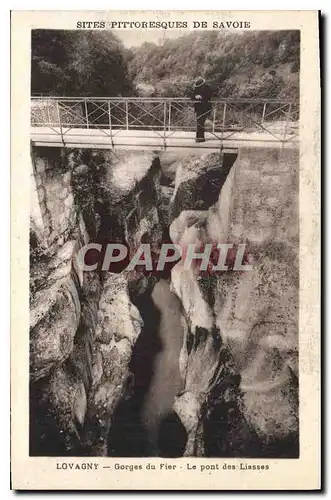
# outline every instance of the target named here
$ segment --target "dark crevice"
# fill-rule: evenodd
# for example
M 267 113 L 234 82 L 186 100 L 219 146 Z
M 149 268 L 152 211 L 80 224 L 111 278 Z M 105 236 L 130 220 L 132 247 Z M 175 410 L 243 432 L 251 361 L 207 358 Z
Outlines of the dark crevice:
M 144 323 L 143 329 L 133 349 L 131 360 L 129 366 L 131 372 L 133 376 L 132 395 L 126 400 L 122 400 L 119 404 L 113 418 L 108 440 L 108 456 L 129 456 L 133 457 L 153 455 L 152 445 L 149 441 L 148 433 L 142 418 L 142 412 L 145 398 L 149 389 L 154 370 L 155 357 L 161 348 L 161 343 L 159 335 L 160 311 L 155 305 L 150 293 L 145 293 L 134 298 L 133 302 L 139 310 Z

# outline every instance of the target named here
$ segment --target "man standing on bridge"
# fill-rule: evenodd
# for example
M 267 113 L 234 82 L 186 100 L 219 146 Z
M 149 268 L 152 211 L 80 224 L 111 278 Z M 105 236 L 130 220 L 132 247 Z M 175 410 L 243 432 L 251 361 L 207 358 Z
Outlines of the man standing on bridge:
M 200 76 L 195 82 L 191 93 L 191 97 L 194 101 L 194 106 L 196 117 L 197 122 L 196 135 L 196 142 L 204 142 L 205 140 L 204 131 L 205 133 L 205 122 L 212 108 L 210 100 L 212 93 L 211 89 L 206 82 L 205 79 Z

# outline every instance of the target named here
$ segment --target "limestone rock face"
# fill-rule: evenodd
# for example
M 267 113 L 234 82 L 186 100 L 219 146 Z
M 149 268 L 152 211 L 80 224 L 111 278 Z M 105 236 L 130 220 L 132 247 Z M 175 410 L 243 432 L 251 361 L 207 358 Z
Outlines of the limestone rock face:
M 116 340 L 120 340 L 124 338 L 128 339 L 133 346 L 140 332 L 142 321 L 138 310 L 131 302 L 128 294 L 127 281 L 124 275 L 120 274 L 109 274 L 103 284 L 103 290 L 98 311 L 98 324 L 96 330 L 96 339 L 100 342 L 108 344 L 115 335 Z
M 238 371 L 241 375 L 241 386 L 244 396 L 246 417 L 257 433 L 268 440 L 285 437 L 289 433 L 297 431 L 297 402 L 294 396 L 293 375 L 297 375 L 298 329 L 298 305 L 297 300 L 298 280 L 297 269 L 285 262 L 265 255 L 264 260 L 255 266 L 253 271 L 232 276 L 228 280 L 220 279 L 217 288 L 218 292 L 215 303 L 216 323 L 223 333 L 225 341 L 230 347 Z
M 124 397 L 130 373 L 129 366 L 133 348 L 144 324 L 136 306 L 132 302 L 131 298 L 152 289 L 155 282 L 155 277 L 136 271 L 123 270 L 119 273 L 102 272 L 101 278 L 102 284 L 95 331 L 95 341 L 96 351 L 92 365 L 93 384 L 89 392 L 87 417 L 84 429 L 84 449 L 87 454 L 96 455 L 107 455 L 107 440 L 113 414 L 120 399 Z M 121 156 L 115 159 L 106 175 L 106 179 L 103 188 L 102 217 L 97 240 L 104 242 L 119 241 L 127 245 L 129 258 L 133 255 L 142 243 L 150 243 L 156 252 L 162 242 L 163 232 L 163 219 L 158 210 L 159 202 L 158 182 L 161 174 L 158 161 L 153 155 L 143 153 Z
M 89 455 L 102 455 L 107 456 L 107 438 L 111 423 L 111 417 L 115 410 L 120 398 L 124 396 L 125 387 L 129 374 L 129 363 L 132 351 L 132 345 L 128 339 L 123 338 L 117 342 L 114 341 L 108 344 L 100 344 L 101 360 L 102 367 L 100 371 L 101 376 L 95 383 L 89 395 L 87 420 L 84 430 L 84 447 Z
M 162 213 L 159 209 L 160 203 L 160 188 L 159 183 L 161 175 L 160 163 L 158 157 L 148 152 L 125 152 L 125 154 L 117 154 L 116 158 L 112 159 L 110 168 L 105 172 L 105 176 L 102 182 L 102 202 L 99 207 L 102 217 L 99 231 L 97 237 L 97 241 L 103 244 L 116 242 L 126 245 L 128 249 L 127 259 L 120 271 L 123 271 L 141 244 L 146 243 L 150 244 L 155 256 L 159 253 L 163 237 L 164 222 Z M 147 276 L 141 272 L 132 271 L 127 277 L 130 283 L 130 293 L 142 293 L 154 285 L 155 281 L 152 275 Z
M 227 237 L 228 241 L 246 238 L 249 242 L 254 264 L 253 271 L 224 274 L 218 281 L 214 307 L 217 325 L 223 333 L 225 340 L 230 347 L 238 370 L 241 376 L 241 387 L 244 397 L 244 412 L 248 423 L 265 443 L 298 434 L 298 395 L 297 391 L 298 335 L 298 292 L 299 286 L 298 253 L 298 156 L 296 151 L 289 150 L 263 153 L 244 151 L 239 156 L 233 179 L 230 209 L 227 227 Z M 220 198 L 222 204 L 222 192 Z
M 176 173 L 175 189 L 171 203 L 171 220 L 177 218 L 183 210 L 205 210 L 216 203 L 218 199 L 220 190 L 224 182 L 235 159 L 235 155 L 227 155 L 226 157 L 218 153 L 214 153 L 203 156 L 193 156 L 182 159 L 175 165 Z
M 36 301 L 34 309 L 32 309 L 32 328 L 30 338 L 30 355 L 31 377 L 33 381 L 44 376 L 49 373 L 52 368 L 65 360 L 69 355 L 73 347 L 74 338 L 80 319 L 80 304 L 76 287 L 70 275 L 68 277 L 60 280 L 54 285 L 40 291 Z
M 58 148 L 38 148 L 38 154 L 35 149 L 32 154 L 31 191 L 31 208 L 32 222 L 33 226 L 38 228 L 38 239 L 47 247 L 49 251 L 56 250 L 69 236 L 76 226 L 77 211 L 72 188 L 71 175 L 71 171 L 65 168 L 61 152 Z
M 186 270 L 182 260 L 172 269 L 172 289 L 181 300 L 187 329 L 180 361 L 182 377 L 186 388 L 183 395 L 177 398 L 174 408 L 190 436 L 185 454 L 206 454 L 232 456 L 243 454 L 254 454 L 253 449 L 259 447 L 267 457 L 278 442 L 292 441 L 292 448 L 284 453 L 294 457 L 297 452 L 298 418 L 297 356 L 298 350 L 298 217 L 297 208 L 298 178 L 298 155 L 292 150 L 277 151 L 241 150 L 235 163 L 220 188 L 217 201 L 210 204 L 208 210 L 201 211 L 194 198 L 177 196 L 175 213 L 179 214 L 169 227 L 172 240 L 183 247 L 193 242 L 199 250 L 207 243 L 246 243 L 252 271 L 231 271 L 216 273 L 200 273 L 196 266 Z M 201 426 L 205 397 L 213 392 L 208 386 L 217 380 L 218 397 L 209 403 L 203 434 Z M 185 182 L 194 194 L 199 177 L 189 167 L 185 172 Z M 214 360 L 220 358 L 226 353 L 225 373 L 219 375 Z M 226 435 L 222 434 L 222 415 L 228 414 Z M 182 173 L 179 169 L 175 193 L 180 193 Z M 213 336 L 219 340 L 219 351 L 212 342 Z M 195 353 L 187 347 L 198 344 Z M 219 423 L 213 422 L 218 414 Z M 204 331 L 202 338 L 196 333 Z M 225 393 L 230 390 L 230 400 Z
M 167 227 L 170 225 L 170 221 L 169 206 L 174 193 L 174 187 L 161 185 L 160 188 L 160 206 L 159 208 L 163 217 L 164 222 Z
M 284 450 L 284 456 L 295 456 L 297 452 L 298 420 L 297 364 L 298 360 L 298 202 L 297 153 L 290 150 L 241 150 L 237 158 L 232 154 L 216 154 L 182 159 L 171 166 L 176 175 L 175 186 L 160 186 L 162 175 L 159 159 L 150 153 L 109 153 L 45 148 L 34 152 L 32 183 L 30 350 L 31 437 L 30 450 L 32 455 L 83 455 L 106 456 L 108 435 L 117 405 L 129 393 L 132 351 L 144 325 L 135 303 L 137 296 L 151 292 L 158 277 L 140 270 L 82 271 L 77 260 L 78 251 L 90 241 L 99 243 L 120 242 L 127 246 L 129 260 L 142 243 L 150 243 L 156 259 L 168 228 L 172 241 L 181 246 L 184 256 L 171 270 L 171 289 L 181 302 L 184 339 L 179 361 L 182 390 L 175 399 L 174 408 L 188 435 L 185 451 L 186 456 L 271 456 L 280 444 L 291 442 L 291 450 Z M 245 259 L 253 266 L 253 270 L 211 272 L 210 267 L 202 274 L 197 264 L 186 268 L 184 262 L 187 246 L 193 243 L 200 252 L 207 243 L 246 244 Z
M 89 241 L 105 243 L 113 241 L 125 242 L 129 248 L 129 257 L 143 241 L 152 242 L 156 248 L 162 243 L 163 220 L 157 209 L 159 196 L 158 183 L 161 175 L 157 158 L 149 154 L 120 154 L 114 159 L 107 153 L 44 148 L 40 150 L 36 148 L 33 152 L 32 173 L 33 192 L 31 265 L 30 350 L 31 441 L 30 450 L 32 455 L 107 455 L 107 437 L 113 413 L 120 399 L 125 395 L 132 349 L 141 331 L 142 321 L 138 310 L 130 298 L 153 287 L 155 279 L 138 272 L 81 271 L 77 254 Z

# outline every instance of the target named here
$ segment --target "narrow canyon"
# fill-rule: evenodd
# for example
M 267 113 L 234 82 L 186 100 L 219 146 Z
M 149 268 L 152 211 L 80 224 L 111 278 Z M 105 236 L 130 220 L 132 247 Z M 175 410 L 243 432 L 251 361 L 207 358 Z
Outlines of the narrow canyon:
M 298 209 L 298 152 L 291 149 L 242 149 L 238 151 L 186 156 L 160 154 L 142 151 L 115 151 L 32 147 L 31 152 L 30 284 L 30 455 L 37 456 L 132 456 L 298 457 L 298 292 L 299 288 L 298 257 L 299 232 Z M 197 272 L 195 266 L 187 269 L 180 258 L 163 272 L 146 272 L 140 269 L 128 270 L 126 261 L 108 271 L 99 270 L 82 271 L 76 259 L 80 249 L 91 241 L 104 246 L 109 242 L 125 243 L 130 254 L 142 244 L 150 243 L 157 254 L 162 243 L 173 242 L 185 248 L 192 242 L 200 248 L 207 244 L 245 245 L 252 271 Z

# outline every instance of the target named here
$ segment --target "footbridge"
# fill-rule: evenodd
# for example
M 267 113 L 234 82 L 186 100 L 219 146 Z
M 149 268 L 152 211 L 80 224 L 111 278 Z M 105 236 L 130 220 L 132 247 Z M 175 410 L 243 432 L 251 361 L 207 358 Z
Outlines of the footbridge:
M 194 152 L 218 151 L 228 149 L 237 149 L 243 146 L 282 148 L 297 148 L 299 141 L 299 104 L 293 101 L 271 99 L 216 99 L 212 101 L 212 110 L 206 113 L 205 132 L 205 142 L 195 143 L 196 120 L 194 109 L 194 101 L 184 98 L 101 97 L 31 97 L 31 142 L 38 146 L 48 146 L 90 148 L 164 150 L 179 148 Z

